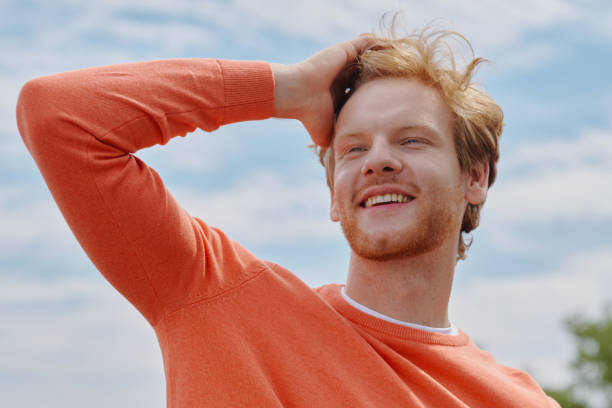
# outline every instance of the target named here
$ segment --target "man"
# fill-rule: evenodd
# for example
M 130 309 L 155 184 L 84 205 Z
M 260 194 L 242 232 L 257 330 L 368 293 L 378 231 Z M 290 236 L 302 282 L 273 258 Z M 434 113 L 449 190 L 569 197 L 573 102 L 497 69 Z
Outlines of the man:
M 455 263 L 465 256 L 466 245 L 460 235 L 478 226 L 478 212 L 494 179 L 503 114 L 491 99 L 470 84 L 471 73 L 480 60 L 474 60 L 463 73 L 443 66 L 452 60 L 440 60 L 446 34 L 422 35 L 393 40 L 365 35 L 323 50 L 301 63 L 288 66 L 261 62 L 185 59 L 107 66 L 57 74 L 28 82 L 21 91 L 17 112 L 20 132 L 68 224 L 86 253 L 109 282 L 137 307 L 154 328 L 162 349 L 167 383 L 167 406 L 171 407 L 558 407 L 526 373 L 497 364 L 489 354 L 477 349 L 466 334 L 452 324 L 447 311 Z M 272 117 L 300 119 L 320 149 L 321 159 L 326 166 L 331 195 L 331 219 L 340 222 L 352 250 L 347 285 L 331 284 L 312 290 L 283 267 L 258 258 L 220 231 L 186 212 L 165 187 L 158 174 L 132 153 L 200 128 L 211 131 L 226 123 Z

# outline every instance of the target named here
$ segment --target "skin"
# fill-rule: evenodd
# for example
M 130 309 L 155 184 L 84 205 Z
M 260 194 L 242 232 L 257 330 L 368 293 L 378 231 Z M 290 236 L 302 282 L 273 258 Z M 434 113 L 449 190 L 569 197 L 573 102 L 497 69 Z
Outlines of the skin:
M 486 196 L 488 171 L 486 163 L 479 164 L 468 173 L 463 173 L 459 166 L 452 133 L 452 112 L 436 90 L 410 78 L 384 78 L 371 81 L 358 88 L 339 113 L 334 139 L 335 165 L 330 214 L 332 220 L 340 223 L 351 248 L 346 294 L 364 306 L 396 319 L 432 327 L 449 327 L 448 306 L 452 285 L 462 216 L 468 203 L 481 204 Z M 362 36 L 351 42 L 342 43 L 320 52 L 297 66 L 272 65 L 275 78 L 275 110 L 276 117 L 292 117 L 301 121 L 317 144 L 326 145 L 332 133 L 333 115 L 329 86 L 338 72 L 371 42 L 371 38 Z M 364 197 L 375 189 L 401 191 L 415 198 L 411 202 L 367 208 L 362 207 Z

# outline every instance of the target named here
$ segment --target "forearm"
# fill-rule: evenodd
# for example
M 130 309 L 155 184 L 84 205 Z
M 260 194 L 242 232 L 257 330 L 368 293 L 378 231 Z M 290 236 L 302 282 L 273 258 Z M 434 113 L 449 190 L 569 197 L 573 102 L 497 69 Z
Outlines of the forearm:
M 22 90 L 18 105 L 18 121 L 25 143 L 29 148 L 36 143 L 49 143 L 48 136 L 51 130 L 73 123 L 84 130 L 82 136 L 90 135 L 109 143 L 126 152 L 132 152 L 156 144 L 165 144 L 172 137 L 185 134 L 198 128 L 210 131 L 224 124 L 242 120 L 264 119 L 272 115 L 273 101 L 273 84 L 269 65 L 261 62 L 242 62 L 201 59 L 182 59 L 107 66 L 74 71 L 38 78 L 26 84 Z

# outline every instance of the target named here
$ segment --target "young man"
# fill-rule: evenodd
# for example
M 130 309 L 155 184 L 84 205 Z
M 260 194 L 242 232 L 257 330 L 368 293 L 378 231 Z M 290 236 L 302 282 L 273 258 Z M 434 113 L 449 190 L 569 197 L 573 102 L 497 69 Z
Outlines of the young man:
M 67 223 L 96 267 L 148 320 L 157 334 L 164 359 L 168 407 L 556 407 L 527 373 L 497 364 L 489 354 L 476 348 L 467 335 L 450 322 L 447 311 L 455 263 L 466 254 L 461 233 L 477 227 L 479 209 L 494 178 L 503 113 L 492 100 L 469 84 L 477 59 L 462 73 L 438 64 L 444 36 L 421 35 L 393 41 L 366 35 L 324 50 L 296 65 L 197 59 L 170 60 L 92 68 L 34 79 L 23 86 L 18 105 L 18 127 Z M 351 248 L 348 282 L 312 289 L 281 266 L 259 259 L 218 229 L 187 213 L 166 189 L 158 174 L 132 153 L 200 128 L 209 132 L 227 123 L 273 117 L 300 119 L 320 148 L 321 160 L 326 166 L 331 194 L 331 219 L 340 222 Z

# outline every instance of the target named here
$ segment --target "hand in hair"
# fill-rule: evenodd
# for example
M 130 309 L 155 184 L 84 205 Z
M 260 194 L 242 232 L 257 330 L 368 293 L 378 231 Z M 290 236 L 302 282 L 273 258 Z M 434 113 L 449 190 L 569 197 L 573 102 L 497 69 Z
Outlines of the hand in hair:
M 303 62 L 291 65 L 275 64 L 270 64 L 274 75 L 275 89 L 274 117 L 285 118 L 291 118 L 300 120 L 316 144 L 326 148 L 332 136 L 334 117 L 334 100 L 330 89 L 335 78 L 364 51 L 374 43 L 374 36 L 364 34 L 352 40 L 334 45 L 318 52 Z

